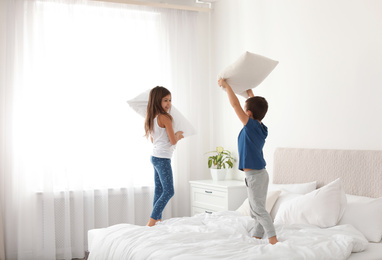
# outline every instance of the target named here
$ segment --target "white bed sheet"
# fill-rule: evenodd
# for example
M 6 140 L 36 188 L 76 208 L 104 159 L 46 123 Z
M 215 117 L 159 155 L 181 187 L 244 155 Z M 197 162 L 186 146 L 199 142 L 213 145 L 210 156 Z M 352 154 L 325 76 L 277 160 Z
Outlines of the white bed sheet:
M 233 259 L 237 260 L 244 259 L 319 259 L 334 260 L 348 259 L 351 253 L 363 251 L 369 244 L 362 234 L 350 225 L 345 225 L 322 229 L 312 225 L 275 225 L 279 241 L 276 245 L 270 245 L 266 239 L 259 240 L 250 237 L 247 231 L 254 222 L 251 218 L 232 211 L 226 211 L 210 214 L 199 214 L 193 217 L 175 218 L 164 221 L 153 227 L 138 226 L 129 224 L 121 224 L 102 229 L 89 230 L 89 260 L 120 259 L 148 260 L 153 259 L 179 260 L 196 259 Z
M 352 253 L 348 260 L 382 260 L 382 242 L 378 243 L 369 243 L 366 248 L 365 251 L 357 253 Z

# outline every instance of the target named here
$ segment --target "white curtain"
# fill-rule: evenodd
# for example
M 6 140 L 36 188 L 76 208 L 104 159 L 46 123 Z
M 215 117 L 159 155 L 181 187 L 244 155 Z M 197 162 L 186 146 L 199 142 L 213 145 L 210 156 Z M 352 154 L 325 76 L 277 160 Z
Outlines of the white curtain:
M 4 239 L 4 231 L 3 226 L 2 211 L 1 200 L 0 203 L 0 260 L 5 260 L 5 256 Z
M 88 230 L 124 222 L 145 226 L 152 208 L 153 184 L 153 171 L 149 160 L 151 145 L 143 136 L 143 119 L 129 107 L 125 101 L 156 85 L 166 86 L 172 93 L 173 103 L 195 126 L 198 130 L 202 129 L 200 117 L 207 118 L 198 104 L 202 90 L 198 75 L 197 46 L 197 13 L 193 12 L 144 8 L 134 6 L 87 1 L 9 0 L 6 22 L 6 79 L 1 92 L 3 104 L 1 112 L 2 131 L 1 176 L 6 259 L 70 259 L 83 257 L 86 247 Z M 200 171 L 202 158 L 203 150 L 199 136 L 193 136 L 180 141 L 173 159 L 173 165 L 176 194 L 164 212 L 164 218 L 189 215 L 189 185 L 191 172 Z

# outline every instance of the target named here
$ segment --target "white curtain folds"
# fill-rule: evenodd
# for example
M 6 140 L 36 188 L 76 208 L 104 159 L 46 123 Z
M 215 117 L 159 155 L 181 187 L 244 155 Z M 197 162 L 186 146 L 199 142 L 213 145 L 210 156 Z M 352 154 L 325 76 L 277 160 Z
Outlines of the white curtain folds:
M 0 260 L 5 260 L 5 256 L 4 239 L 4 230 L 3 225 L 2 212 L 1 201 L 0 204 Z
M 2 85 L 1 128 L 1 189 L 5 235 L 5 245 L 6 259 L 68 259 L 84 257 L 87 240 L 87 230 L 122 223 L 145 225 L 152 208 L 153 184 L 153 169 L 150 163 L 151 143 L 144 138 L 143 121 L 125 102 L 147 89 L 159 85 L 169 88 L 173 95 L 173 103 L 199 130 L 198 119 L 202 109 L 194 107 L 202 90 L 198 81 L 197 50 L 197 13 L 188 11 L 166 10 L 90 1 L 9 0 L 6 21 L 6 52 L 5 81 Z M 189 158 L 204 153 L 198 147 L 198 135 L 181 141 L 173 158 L 173 165 L 176 194 L 164 213 L 165 218 L 189 214 L 188 180 L 192 171 L 197 171 L 200 164 L 193 164 Z

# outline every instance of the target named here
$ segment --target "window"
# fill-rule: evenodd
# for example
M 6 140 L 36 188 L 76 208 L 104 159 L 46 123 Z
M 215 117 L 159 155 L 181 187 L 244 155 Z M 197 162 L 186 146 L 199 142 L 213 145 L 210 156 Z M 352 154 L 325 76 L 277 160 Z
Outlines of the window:
M 144 136 L 143 124 L 145 120 L 136 114 L 125 102 L 144 90 L 151 88 L 166 80 L 166 67 L 163 61 L 162 41 L 159 27 L 160 17 L 159 13 L 106 7 L 100 13 L 99 8 L 79 5 L 63 7 L 64 3 L 43 1 L 37 3 L 37 17 L 25 39 L 23 94 L 16 105 L 18 118 L 16 123 L 18 147 L 30 176 L 30 183 L 39 190 L 43 182 L 49 179 L 57 190 L 65 189 L 105 187 L 119 187 L 133 184 L 138 186 L 151 184 L 153 172 L 150 160 L 151 144 Z M 76 187 L 79 183 L 83 183 L 81 187 Z

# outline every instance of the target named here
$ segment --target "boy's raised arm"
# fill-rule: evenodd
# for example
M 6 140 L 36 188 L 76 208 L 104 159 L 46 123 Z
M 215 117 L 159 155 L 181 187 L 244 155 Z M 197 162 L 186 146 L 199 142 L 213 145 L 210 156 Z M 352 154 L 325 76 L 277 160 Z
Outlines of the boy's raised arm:
M 226 91 L 231 105 L 234 109 L 235 112 L 239 118 L 241 122 L 245 125 L 246 125 L 249 119 L 249 117 L 244 111 L 236 95 L 233 91 L 229 84 L 223 79 L 219 79 L 218 81 L 218 85 L 224 88 L 225 88 Z
M 249 97 L 254 97 L 254 95 L 252 89 L 249 89 L 246 91 Z

